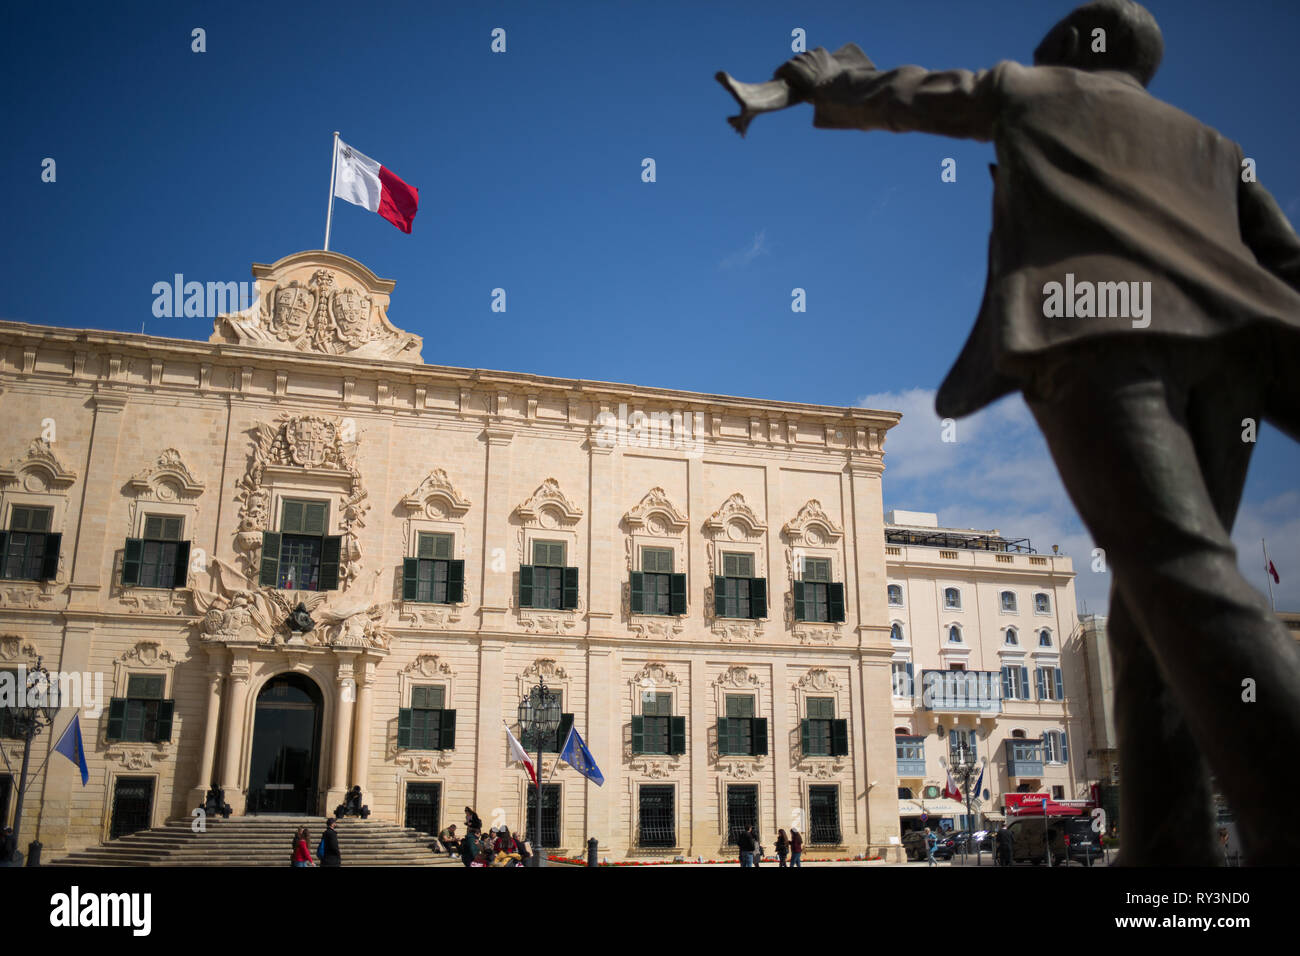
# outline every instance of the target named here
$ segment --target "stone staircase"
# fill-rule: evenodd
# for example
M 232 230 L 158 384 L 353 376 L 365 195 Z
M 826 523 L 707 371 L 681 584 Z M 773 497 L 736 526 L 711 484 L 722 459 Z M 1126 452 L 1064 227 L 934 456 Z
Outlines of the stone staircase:
M 171 820 L 164 826 L 143 831 L 47 862 L 55 866 L 289 866 L 293 834 L 300 825 L 309 827 L 313 858 L 327 819 L 318 817 L 260 815 L 208 820 L 206 833 L 193 833 L 190 820 Z M 344 866 L 462 866 L 459 860 L 431 850 L 432 836 L 393 824 L 348 818 L 338 822 L 340 850 Z

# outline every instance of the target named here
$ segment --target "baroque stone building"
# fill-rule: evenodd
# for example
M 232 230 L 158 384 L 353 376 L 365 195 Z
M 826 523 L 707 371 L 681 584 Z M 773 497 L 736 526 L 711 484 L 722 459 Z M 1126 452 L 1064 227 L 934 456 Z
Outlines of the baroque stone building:
M 896 853 L 899 823 L 881 486 L 883 440 L 897 413 L 777 402 L 422 364 L 421 341 L 387 321 L 391 283 L 343 255 L 312 250 L 253 268 L 259 294 L 251 310 L 217 318 L 209 342 L 0 322 L 0 518 L 6 531 L 0 595 L 0 670 L 17 671 L 40 657 L 51 671 L 104 675 L 102 715 L 80 710 L 90 781 L 57 755 L 33 784 L 18 840 L 41 839 L 52 856 L 188 814 L 217 785 L 236 813 L 330 813 L 355 782 L 376 817 L 435 831 L 474 805 L 485 822 L 524 830 L 528 776 L 506 749 L 521 698 L 540 677 L 555 688 L 606 777 L 601 788 L 556 761 L 557 740 L 544 740 L 543 836 L 548 847 L 577 853 L 593 835 L 610 856 L 725 854 L 735 827 L 753 821 L 769 844 L 777 828 L 799 827 L 813 850 Z M 32 757 L 37 768 L 73 713 L 65 708 Z M 4 813 L 11 818 L 13 780 L 2 766 Z M 21 744 L 0 738 L 8 764 L 17 767 Z

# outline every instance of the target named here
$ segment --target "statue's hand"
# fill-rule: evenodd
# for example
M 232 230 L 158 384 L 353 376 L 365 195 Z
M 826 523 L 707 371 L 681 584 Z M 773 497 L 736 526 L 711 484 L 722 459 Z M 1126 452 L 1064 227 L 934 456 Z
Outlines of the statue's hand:
M 819 47 L 811 51 L 802 53 L 789 60 L 776 70 L 773 78 L 785 80 L 796 94 L 805 99 L 811 99 L 818 88 L 830 83 L 844 69 L 835 57 L 824 48 Z

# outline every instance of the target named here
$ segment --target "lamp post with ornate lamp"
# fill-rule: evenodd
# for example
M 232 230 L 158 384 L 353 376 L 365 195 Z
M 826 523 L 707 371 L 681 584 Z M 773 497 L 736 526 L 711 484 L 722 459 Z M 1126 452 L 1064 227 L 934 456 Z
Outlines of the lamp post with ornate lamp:
M 532 866 L 545 866 L 542 845 L 542 748 L 547 736 L 554 736 L 558 731 L 561 720 L 561 706 L 558 692 L 547 687 L 543 676 L 521 701 L 518 708 L 518 717 L 522 734 L 532 734 L 537 746 L 536 777 L 536 810 L 533 827 L 532 854 L 530 862 Z
M 21 826 L 33 739 L 45 728 L 52 726 L 59 707 L 56 688 L 52 687 L 49 672 L 43 667 L 42 659 L 38 657 L 35 667 L 27 669 L 22 699 L 10 710 L 13 735 L 25 741 L 13 827 L 15 837 L 21 834 Z M 41 843 L 34 839 L 28 846 L 27 866 L 36 866 L 40 864 Z
M 978 794 L 975 788 L 983 772 L 987 758 L 982 758 L 976 763 L 974 750 L 963 743 L 954 754 L 955 758 L 951 764 L 941 755 L 938 762 L 951 773 L 963 796 L 966 809 L 966 839 L 962 847 L 963 863 L 971 839 L 974 833 L 973 812 L 980 802 Z M 977 863 L 979 858 L 977 846 Z

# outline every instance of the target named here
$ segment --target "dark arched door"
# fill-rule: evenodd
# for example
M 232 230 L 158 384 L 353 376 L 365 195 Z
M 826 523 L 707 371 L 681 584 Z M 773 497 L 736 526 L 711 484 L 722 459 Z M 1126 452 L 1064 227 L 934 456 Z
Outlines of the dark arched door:
M 303 675 L 287 673 L 276 676 L 263 687 L 257 697 L 250 773 L 248 808 L 251 813 L 315 813 L 322 717 L 322 696 L 318 685 Z

